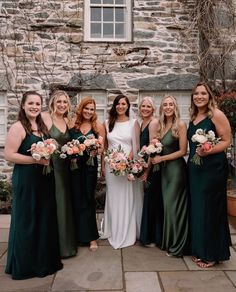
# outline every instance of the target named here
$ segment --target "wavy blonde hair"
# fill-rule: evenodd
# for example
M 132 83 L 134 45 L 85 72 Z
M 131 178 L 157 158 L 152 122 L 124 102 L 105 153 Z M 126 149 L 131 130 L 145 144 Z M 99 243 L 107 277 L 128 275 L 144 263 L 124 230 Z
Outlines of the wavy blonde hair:
M 139 105 L 139 115 L 141 118 L 141 107 L 144 101 L 147 101 L 152 106 L 153 112 L 153 116 L 156 117 L 156 106 L 154 101 L 152 97 L 146 96 L 144 96 Z
M 87 96 L 82 99 L 78 107 L 77 106 L 76 115 L 75 126 L 74 126 L 77 131 L 81 129 L 80 128 L 83 122 L 83 112 L 82 114 L 84 107 L 85 107 L 89 104 L 93 104 L 94 106 L 94 112 L 93 116 L 90 121 L 92 129 L 96 135 L 97 133 L 98 135 L 97 122 L 96 105 L 95 100 L 89 96 Z
M 163 105 L 165 101 L 167 98 L 171 98 L 174 104 L 174 113 L 172 123 L 172 128 L 171 126 L 172 131 L 172 135 L 177 138 L 179 137 L 179 132 L 178 127 L 180 119 L 180 113 L 177 102 L 176 98 L 170 95 L 167 95 L 166 97 L 165 95 L 161 102 L 159 110 L 159 122 L 158 120 L 159 126 L 159 137 L 157 137 L 161 139 L 164 136 L 166 127 L 166 118 L 164 114 L 163 107 Z
M 214 98 L 214 96 L 210 87 L 207 83 L 203 82 L 200 82 L 194 86 L 192 90 L 191 97 L 191 104 L 189 110 L 190 116 L 190 120 L 193 121 L 196 117 L 198 113 L 198 109 L 196 105 L 194 104 L 193 99 L 194 92 L 196 91 L 197 87 L 202 86 L 204 86 L 209 96 L 209 101 L 207 107 L 206 113 L 209 118 L 210 118 L 213 116 L 213 112 L 216 107 L 217 107 L 216 102 Z
M 72 109 L 70 98 L 68 94 L 64 91 L 60 90 L 56 90 L 58 91 L 53 92 L 50 99 L 49 104 L 49 112 L 52 116 L 55 115 L 56 109 L 55 105 L 58 99 L 63 96 L 64 98 L 65 96 L 68 103 L 68 108 L 66 112 L 65 112 L 63 116 L 69 120 L 71 119 L 71 115 Z

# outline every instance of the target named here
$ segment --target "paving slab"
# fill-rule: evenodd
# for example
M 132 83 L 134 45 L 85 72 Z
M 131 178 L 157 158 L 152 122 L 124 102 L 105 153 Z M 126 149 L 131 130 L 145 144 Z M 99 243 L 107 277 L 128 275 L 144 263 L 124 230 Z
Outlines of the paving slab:
M 7 261 L 7 252 L 6 252 L 1 256 L 0 261 L 0 266 L 5 266 Z
M 109 291 L 114 289 L 121 290 L 123 289 L 122 267 L 121 262 L 121 250 L 115 250 L 111 247 L 107 246 L 99 246 L 98 250 L 94 252 L 89 251 L 88 247 L 80 247 L 79 251 L 77 256 L 63 261 L 64 265 L 63 270 L 59 271 L 57 274 L 52 287 L 52 291 L 62 291 L 67 290 L 71 291 L 78 290 L 107 290 Z
M 160 292 L 162 291 L 159 283 L 158 276 L 156 272 L 127 272 L 125 273 L 126 291 L 129 292 Z
M 230 248 L 231 256 L 229 261 L 221 262 L 221 263 L 209 268 L 204 269 L 197 266 L 197 264 L 192 261 L 191 257 L 189 257 L 185 256 L 184 259 L 189 270 L 200 270 L 198 271 L 205 270 L 221 270 L 225 271 L 227 270 L 236 271 L 236 253 L 234 249 L 232 248 Z
M 122 249 L 123 263 L 124 267 L 124 271 L 128 272 L 129 271 L 154 271 L 183 270 L 187 270 L 187 267 L 185 263 L 182 258 L 168 257 L 165 252 L 156 247 L 151 248 L 135 245 L 135 246 Z
M 236 271 L 227 271 L 225 272 L 226 274 L 232 282 L 235 287 L 236 287 Z
M 173 272 L 161 272 L 159 273 L 162 284 L 165 292 L 180 292 L 184 291 L 209 292 L 221 292 L 225 291 L 230 292 L 235 292 L 236 290 L 231 282 L 223 271 L 201 271 L 197 272 L 187 271 L 177 271 Z
M 0 259 L 6 251 L 7 249 L 7 245 L 9 245 L 5 242 L 0 242 Z
M 6 274 L 5 271 L 5 267 L 1 266 L 0 267 L 0 283 L 1 283 L 0 287 L 0 291 L 3 292 L 28 292 L 26 291 L 35 292 L 43 292 L 50 291 L 50 287 L 52 286 L 54 275 L 52 275 L 42 278 L 35 278 L 24 280 L 12 280 L 11 276 Z

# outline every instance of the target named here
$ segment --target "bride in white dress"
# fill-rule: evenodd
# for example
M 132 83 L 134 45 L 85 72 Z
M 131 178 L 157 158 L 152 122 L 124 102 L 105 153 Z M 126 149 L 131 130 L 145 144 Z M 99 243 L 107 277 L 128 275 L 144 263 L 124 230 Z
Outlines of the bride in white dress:
M 110 172 L 109 166 L 106 163 L 105 168 L 106 186 L 107 184 L 104 220 L 104 233 L 102 238 L 108 238 L 109 243 L 116 249 L 126 247 L 134 244 L 139 235 L 141 219 L 143 199 L 143 193 L 141 183 L 137 181 L 128 181 L 127 176 L 116 176 Z M 111 108 L 109 118 L 105 123 L 107 135 L 107 149 L 117 149 L 119 144 L 128 156 L 132 157 L 137 153 L 139 146 L 139 138 L 140 128 L 137 120 L 129 118 L 130 103 L 127 97 L 123 95 L 118 95 L 115 99 Z

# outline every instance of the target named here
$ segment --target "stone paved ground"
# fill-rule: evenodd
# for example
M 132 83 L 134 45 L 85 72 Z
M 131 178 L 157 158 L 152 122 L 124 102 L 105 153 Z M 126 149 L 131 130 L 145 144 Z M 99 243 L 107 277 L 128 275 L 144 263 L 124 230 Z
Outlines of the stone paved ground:
M 84 291 L 117 292 L 185 292 L 190 291 L 203 292 L 227 292 L 236 291 L 236 217 L 230 217 L 230 227 L 233 244 L 231 250 L 232 256 L 230 261 L 218 265 L 212 268 L 205 270 L 199 268 L 192 262 L 190 257 L 184 257 L 183 259 L 167 257 L 164 252 L 156 248 L 146 248 L 139 245 L 138 243 L 134 246 L 115 251 L 105 240 L 99 240 L 99 249 L 95 252 L 90 252 L 87 247 L 81 247 L 76 257 L 70 259 L 64 260 L 64 268 L 53 276 L 49 276 L 41 279 L 37 278 L 17 281 L 12 279 L 4 273 L 6 261 L 9 215 L 0 215 L 0 292 L 14 292 L 18 291 L 31 292 L 44 292 L 48 291 L 59 292 L 80 292 Z

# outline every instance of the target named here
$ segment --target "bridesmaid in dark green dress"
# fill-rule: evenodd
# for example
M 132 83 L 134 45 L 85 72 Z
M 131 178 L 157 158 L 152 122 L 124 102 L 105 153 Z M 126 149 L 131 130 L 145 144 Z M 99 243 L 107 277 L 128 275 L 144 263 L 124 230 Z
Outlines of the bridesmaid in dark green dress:
M 152 158 L 152 163 L 161 163 L 161 178 L 164 212 L 163 233 L 162 244 L 161 248 L 167 251 L 167 255 L 170 256 L 181 257 L 186 252 L 188 241 L 188 231 L 189 227 L 188 222 L 188 188 L 186 164 L 183 157 L 186 153 L 187 147 L 187 128 L 185 123 L 181 120 L 176 99 L 172 96 L 168 96 L 163 98 L 160 106 L 160 110 L 158 130 L 158 137 L 163 145 L 162 153 Z
M 207 268 L 212 266 L 219 261 L 224 261 L 230 259 L 230 254 L 229 247 L 231 243 L 227 214 L 227 204 L 226 193 L 228 169 L 226 156 L 224 151 L 229 147 L 231 138 L 230 125 L 225 115 L 216 107 L 212 92 L 207 84 L 199 83 L 192 91 L 190 112 L 191 116 L 191 120 L 188 131 L 188 135 L 190 150 L 188 167 L 191 201 L 191 225 L 192 259 L 196 264 L 202 268 Z M 216 136 L 221 138 L 220 142 L 208 151 L 206 151 L 192 142 L 191 138 L 195 134 L 196 130 L 201 128 L 207 132 L 210 130 L 214 132 Z M 192 160 L 193 156 L 196 152 L 201 158 L 203 164 L 197 165 Z
M 31 91 L 24 94 L 22 100 L 18 121 L 10 127 L 5 146 L 5 156 L 6 160 L 15 163 L 12 180 L 13 188 L 13 202 L 6 269 L 6 273 L 11 274 L 13 279 L 26 279 L 34 277 L 43 277 L 54 273 L 62 268 L 60 260 L 57 225 L 56 205 L 54 189 L 54 179 L 53 172 L 47 175 L 43 175 L 43 165 L 47 165 L 48 161 L 44 159 L 34 160 L 28 150 L 30 149 L 32 144 L 42 140 L 42 136 L 46 137 L 47 133 L 47 129 L 43 122 L 40 114 L 42 105 L 42 98 L 38 93 Z
M 142 216 L 140 233 L 140 237 L 139 239 L 142 244 L 148 247 L 161 246 L 162 238 L 163 214 L 163 205 L 161 191 L 161 171 L 152 172 L 152 168 L 150 164 L 148 168 L 140 179 L 147 182 L 144 191 L 144 196 Z M 154 116 L 156 110 L 155 105 L 153 101 L 150 97 L 144 97 L 139 106 L 139 112 L 142 119 L 141 131 L 140 140 L 140 148 L 149 145 L 150 140 L 156 137 L 157 133 L 157 120 Z
M 88 164 L 89 155 L 84 150 L 84 156 L 77 158 L 77 166 L 78 168 L 72 171 L 73 205 L 75 216 L 76 227 L 77 243 L 90 244 L 90 251 L 96 251 L 98 247 L 97 244 L 97 240 L 99 237 L 96 220 L 95 197 L 95 189 L 97 181 L 97 172 L 98 164 L 96 155 L 99 153 L 94 150 L 93 165 Z M 91 97 L 87 97 L 82 99 L 76 112 L 76 118 L 74 122 L 74 126 L 70 129 L 70 133 L 71 139 L 78 139 L 82 144 L 86 136 L 93 134 L 97 139 L 99 135 L 104 138 L 105 134 L 103 126 L 97 120 L 95 101 Z M 98 150 L 102 153 L 102 149 Z
M 70 175 L 69 162 L 67 159 L 62 159 L 57 156 L 52 157 L 55 180 L 55 191 L 57 206 L 57 212 L 59 236 L 60 252 L 61 258 L 66 258 L 77 255 L 77 246 L 75 234 L 75 230 L 74 217 L 72 207 L 72 192 Z M 69 131 L 67 126 L 71 107 L 70 99 L 66 92 L 58 90 L 53 93 L 49 102 L 49 113 L 42 113 L 42 116 L 49 131 L 50 136 L 56 140 L 60 147 L 67 143 L 70 139 Z

